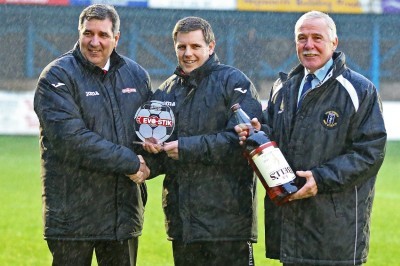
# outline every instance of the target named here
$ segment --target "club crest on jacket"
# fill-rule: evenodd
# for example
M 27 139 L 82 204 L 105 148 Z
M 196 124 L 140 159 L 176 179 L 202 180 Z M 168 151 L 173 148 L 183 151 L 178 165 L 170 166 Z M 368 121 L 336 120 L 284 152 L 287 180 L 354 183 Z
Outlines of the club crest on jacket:
M 339 121 L 340 115 L 338 111 L 332 110 L 327 110 L 329 111 L 325 111 L 322 115 L 322 121 L 321 121 L 323 125 L 324 126 L 329 129 L 331 129 L 336 128 L 336 127 L 339 123 Z

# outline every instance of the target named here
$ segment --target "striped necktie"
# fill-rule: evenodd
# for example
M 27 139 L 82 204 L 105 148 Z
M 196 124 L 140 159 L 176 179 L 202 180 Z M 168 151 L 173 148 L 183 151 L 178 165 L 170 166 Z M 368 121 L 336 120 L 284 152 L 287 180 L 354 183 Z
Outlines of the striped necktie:
M 313 74 L 308 74 L 306 77 L 306 79 L 302 89 L 298 104 L 298 108 L 300 108 L 302 102 L 305 95 L 307 91 L 311 89 L 312 85 L 312 81 L 315 77 L 315 75 Z

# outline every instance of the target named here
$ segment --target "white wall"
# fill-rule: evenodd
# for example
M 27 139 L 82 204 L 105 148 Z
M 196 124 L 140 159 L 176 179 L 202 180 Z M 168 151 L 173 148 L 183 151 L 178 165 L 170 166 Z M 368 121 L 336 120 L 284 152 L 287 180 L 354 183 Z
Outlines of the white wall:
M 399 120 L 400 112 L 400 102 L 396 101 L 384 101 L 383 104 L 383 113 L 385 122 L 385 126 L 388 134 L 388 139 L 391 140 L 400 140 L 400 118 Z
M 34 93 L 32 92 L 17 93 L 5 92 L 0 91 L 0 134 L 15 135 L 27 135 L 38 134 L 39 123 L 36 115 L 33 109 L 33 99 Z

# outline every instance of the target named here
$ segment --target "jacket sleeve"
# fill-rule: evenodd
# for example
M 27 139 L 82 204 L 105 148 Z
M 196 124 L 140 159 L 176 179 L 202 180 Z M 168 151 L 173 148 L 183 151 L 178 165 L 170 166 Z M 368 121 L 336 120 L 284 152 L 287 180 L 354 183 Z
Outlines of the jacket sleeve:
M 157 177 L 166 173 L 165 169 L 165 165 L 168 165 L 168 160 L 172 160 L 168 158 L 164 152 L 156 154 L 152 154 L 145 152 L 142 155 L 146 162 L 146 163 L 150 170 L 150 176 L 146 179 L 148 180 Z
M 201 162 L 205 164 L 223 164 L 229 161 L 235 161 L 239 160 L 243 161 L 241 154 L 243 149 L 239 144 L 238 136 L 234 130 L 234 126 L 238 124 L 230 108 L 234 103 L 239 103 L 244 111 L 251 117 L 256 117 L 260 119 L 262 114 L 262 110 L 258 95 L 253 85 L 243 73 L 239 72 L 234 72 L 227 78 L 224 89 L 227 93 L 226 110 L 228 117 L 224 131 L 213 134 L 208 134 L 184 137 L 179 137 L 178 141 L 179 151 L 179 160 L 182 162 L 192 163 L 193 162 Z
M 50 149 L 49 153 L 66 163 L 82 165 L 81 167 L 97 171 L 112 172 L 124 174 L 136 173 L 139 168 L 140 163 L 135 153 L 127 147 L 113 143 L 105 139 L 97 133 L 92 131 L 87 128 L 80 112 L 79 107 L 74 98 L 73 93 L 73 89 L 74 83 L 64 69 L 54 66 L 48 71 L 45 70 L 39 79 L 34 100 L 34 109 L 39 119 L 42 133 L 42 145 L 48 145 L 41 148 L 45 150 Z
M 317 184 L 319 193 L 330 192 L 337 192 L 347 188 L 364 182 L 377 174 L 384 160 L 386 140 L 387 137 L 383 119 L 381 102 L 378 94 L 372 83 L 368 82 L 368 84 L 362 84 L 367 87 L 366 93 L 360 100 L 359 109 L 352 118 L 352 128 L 348 133 L 347 144 L 342 155 L 338 156 L 315 168 L 311 169 Z

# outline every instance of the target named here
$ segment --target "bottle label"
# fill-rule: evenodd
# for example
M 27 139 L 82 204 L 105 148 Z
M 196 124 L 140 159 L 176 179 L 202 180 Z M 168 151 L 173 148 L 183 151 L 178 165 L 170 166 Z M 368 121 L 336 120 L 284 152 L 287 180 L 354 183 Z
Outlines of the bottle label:
M 275 187 L 289 182 L 295 179 L 296 176 L 284 157 L 279 148 L 269 147 L 264 149 L 259 153 L 253 156 L 252 159 L 257 167 L 259 171 L 269 187 Z

